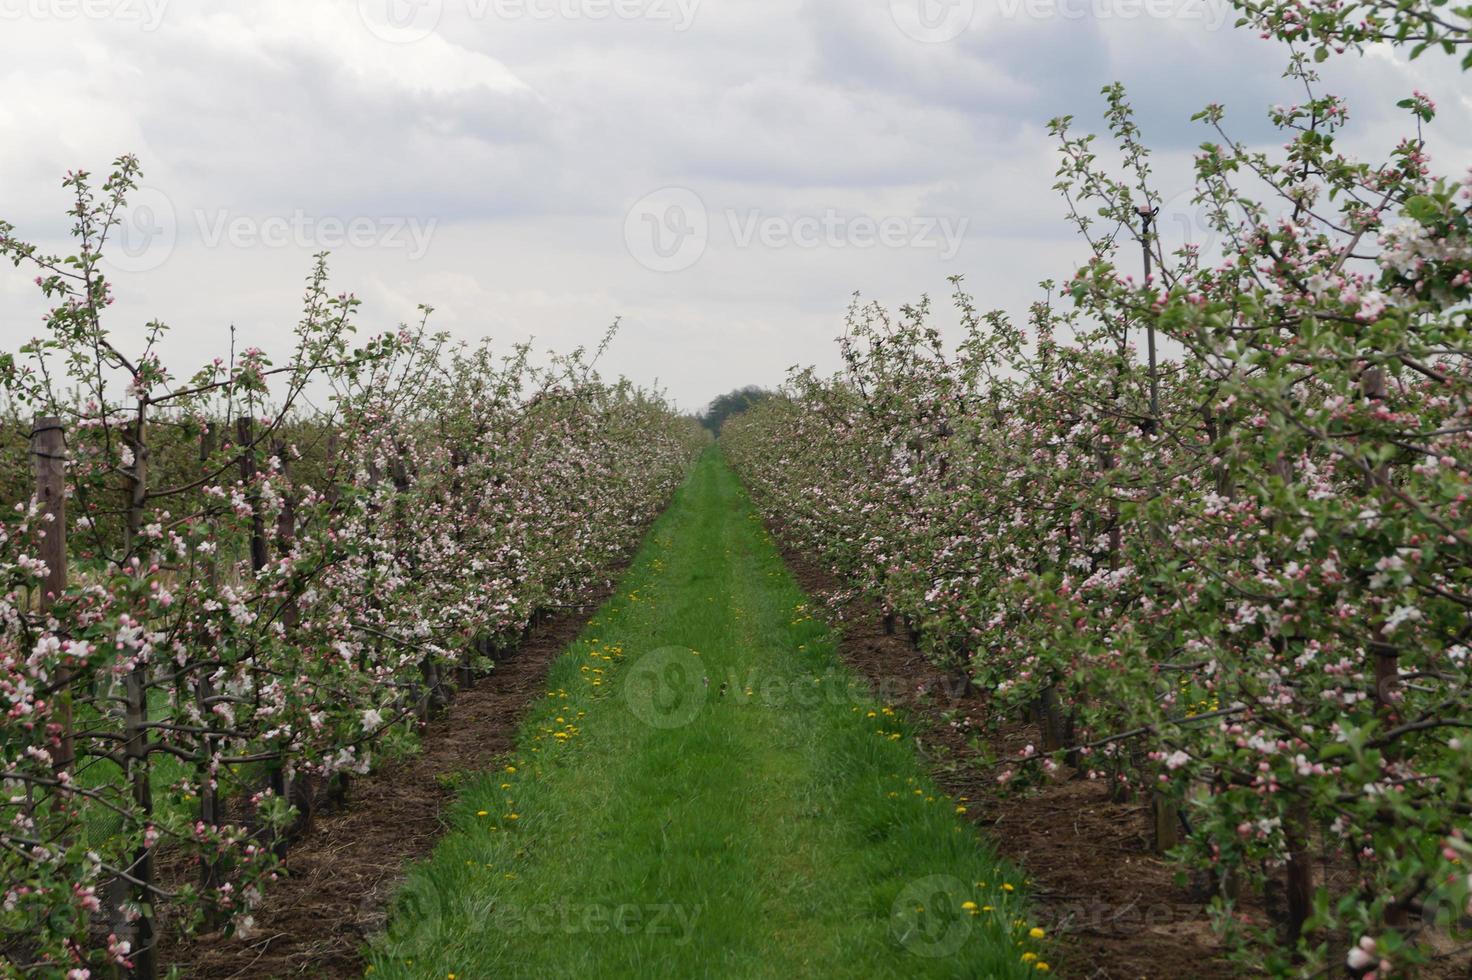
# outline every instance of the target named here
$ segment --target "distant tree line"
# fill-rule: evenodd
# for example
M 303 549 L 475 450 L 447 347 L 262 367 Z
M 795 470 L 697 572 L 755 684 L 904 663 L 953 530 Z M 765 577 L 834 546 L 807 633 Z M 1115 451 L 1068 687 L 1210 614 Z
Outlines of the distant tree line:
M 729 419 L 772 397 L 775 393 L 756 385 L 752 385 L 733 390 L 715 398 L 699 418 L 700 422 L 718 436 L 724 423 Z

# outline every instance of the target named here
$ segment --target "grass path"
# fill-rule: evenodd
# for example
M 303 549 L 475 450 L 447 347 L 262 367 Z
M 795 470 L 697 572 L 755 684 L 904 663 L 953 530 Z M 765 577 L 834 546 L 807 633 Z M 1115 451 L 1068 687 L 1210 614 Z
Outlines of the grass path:
M 372 977 L 483 978 L 1038 977 L 1043 943 L 1028 933 L 1019 875 L 999 860 L 922 772 L 901 719 L 877 702 L 839 662 L 830 636 L 787 571 L 733 474 L 712 450 L 654 529 L 620 588 L 549 674 L 546 697 L 531 713 L 515 756 L 498 772 L 465 775 L 449 833 L 429 860 L 411 871 L 385 937 L 372 950 Z

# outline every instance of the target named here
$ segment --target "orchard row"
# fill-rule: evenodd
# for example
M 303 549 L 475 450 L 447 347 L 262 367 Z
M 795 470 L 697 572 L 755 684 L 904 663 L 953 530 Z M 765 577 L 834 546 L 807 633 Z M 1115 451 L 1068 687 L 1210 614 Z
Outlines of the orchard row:
M 999 782 L 1019 786 L 1076 773 L 1149 802 L 1156 841 L 1214 884 L 1221 930 L 1236 941 L 1247 966 L 1277 974 L 1386 976 L 1447 953 L 1469 917 L 1472 799 L 1472 323 L 1471 175 L 1435 176 L 1421 134 L 1435 107 L 1419 93 L 1402 102 L 1411 132 L 1377 163 L 1355 162 L 1337 148 L 1348 115 L 1341 100 L 1321 92 L 1309 58 L 1295 51 L 1288 69 L 1305 101 L 1272 110 L 1285 147 L 1273 157 L 1233 139 L 1218 106 L 1200 114 L 1213 136 L 1198 152 L 1196 196 L 1222 247 L 1166 252 L 1153 225 L 1160 202 L 1146 149 L 1121 90 L 1106 88 L 1111 147 L 1057 119 L 1058 187 L 1092 256 L 1064 286 L 1047 283 L 1024 328 L 1000 313 L 981 314 L 957 285 L 960 347 L 944 344 L 927 303 L 892 313 L 872 303 L 851 308 L 838 375 L 794 374 L 784 394 L 725 424 L 721 442 L 767 515 L 910 630 L 938 663 L 965 672 L 992 698 L 999 717 L 1022 711 L 1042 720 L 1040 742 L 996 767 Z M 1375 38 L 1466 42 L 1466 29 L 1382 5 L 1280 5 L 1254 11 L 1260 27 L 1289 40 L 1322 39 L 1328 50 Z
M 614 566 L 667 501 L 707 436 L 654 395 L 601 380 L 582 351 L 538 367 L 525 347 L 497 357 L 488 348 L 456 346 L 421 325 L 355 342 L 355 298 L 329 293 L 325 264 L 312 274 L 294 350 L 278 363 L 256 348 L 233 350 L 187 378 L 171 375 L 156 352 L 164 328 L 151 324 L 143 351 L 124 354 L 102 322 L 112 296 L 99 263 L 107 236 L 138 176 L 137 161 L 125 157 L 101 187 L 74 173 L 76 255 L 45 256 L 0 225 L 0 253 L 33 270 L 51 308 L 42 337 L 0 361 L 8 414 L 0 466 L 7 508 L 0 519 L 0 758 L 7 790 L 0 804 L 0 945 L 6 974 L 84 977 L 111 963 L 142 977 L 154 974 L 161 919 L 175 930 L 238 928 L 271 880 L 308 795 L 342 787 L 380 753 L 407 750 L 417 723 L 521 636 L 536 616 L 577 603 Z

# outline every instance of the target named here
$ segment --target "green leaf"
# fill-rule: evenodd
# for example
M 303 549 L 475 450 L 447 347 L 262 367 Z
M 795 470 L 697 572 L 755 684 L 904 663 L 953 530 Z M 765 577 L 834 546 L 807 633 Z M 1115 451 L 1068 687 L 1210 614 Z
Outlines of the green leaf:
M 1431 197 L 1424 195 L 1415 195 L 1406 202 L 1405 211 L 1410 217 L 1423 224 L 1429 224 L 1440 216 L 1441 210 L 1437 202 Z

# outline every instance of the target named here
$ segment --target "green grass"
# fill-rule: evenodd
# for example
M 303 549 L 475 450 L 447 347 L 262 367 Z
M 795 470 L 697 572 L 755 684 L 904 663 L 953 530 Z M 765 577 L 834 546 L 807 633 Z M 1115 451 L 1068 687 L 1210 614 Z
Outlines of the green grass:
M 504 769 L 465 778 L 449 817 L 451 829 L 429 860 L 410 870 L 388 930 L 370 951 L 372 976 L 429 978 L 554 977 L 725 978 L 758 977 L 1036 977 L 1041 942 L 1029 937 L 1020 875 L 1000 861 L 920 767 L 904 720 L 873 701 L 837 659 L 835 643 L 786 569 L 733 474 L 712 450 L 657 524 L 616 594 L 551 670 L 546 688 Z

